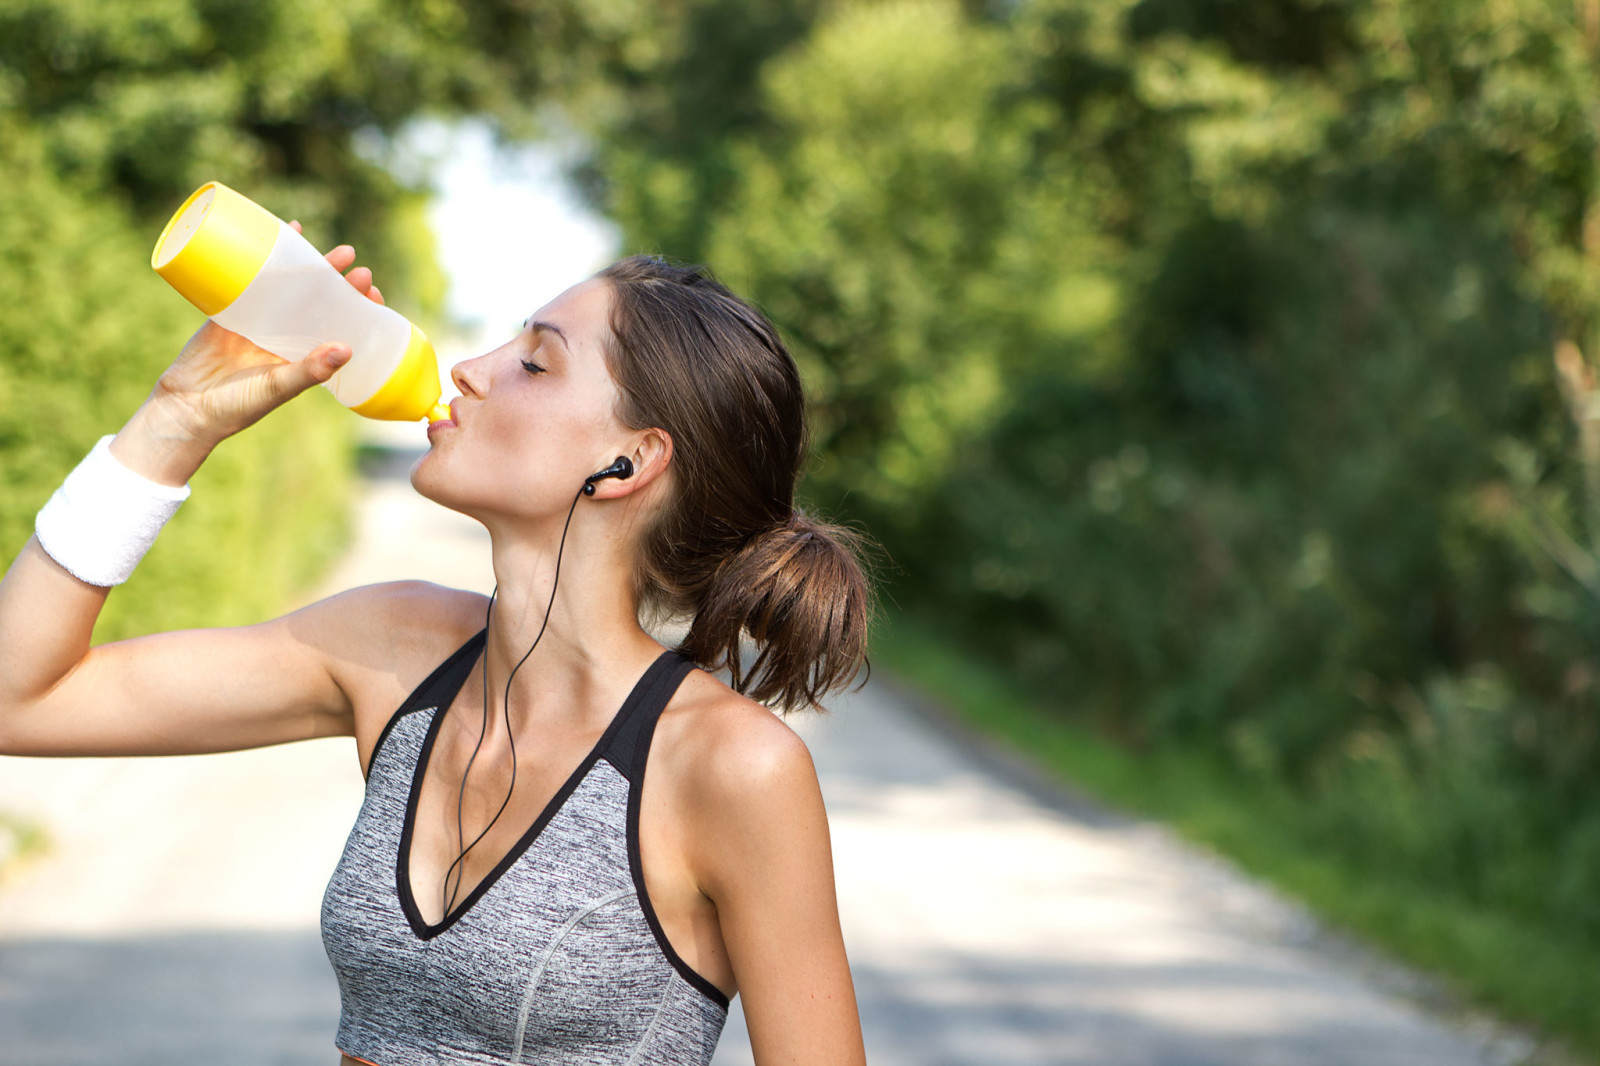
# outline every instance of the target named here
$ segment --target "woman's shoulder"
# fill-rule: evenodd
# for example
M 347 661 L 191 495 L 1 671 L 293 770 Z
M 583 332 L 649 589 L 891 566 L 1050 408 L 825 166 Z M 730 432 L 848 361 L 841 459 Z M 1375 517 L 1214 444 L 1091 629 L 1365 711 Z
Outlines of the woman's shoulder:
M 286 617 L 283 621 L 299 629 L 305 640 L 320 647 L 329 670 L 354 707 L 357 739 L 372 739 L 416 686 L 482 627 L 488 598 L 478 593 L 414 580 L 374 584 L 347 590 Z
M 389 673 L 406 674 L 405 663 L 421 666 L 438 655 L 422 672 L 417 681 L 483 626 L 488 596 L 416 579 L 366 585 L 341 592 L 285 618 L 288 623 L 303 618 L 303 629 L 316 632 L 319 643 L 336 648 L 349 660 Z
M 657 731 L 667 731 L 659 756 L 652 744 L 652 762 L 659 757 L 671 767 L 669 795 L 662 797 L 680 822 L 685 860 L 699 889 L 726 915 L 743 906 L 762 910 L 760 883 L 775 880 L 804 880 L 829 854 L 827 817 L 816 770 L 806 743 L 785 720 L 764 705 L 735 692 L 714 676 L 698 671 L 690 674 L 680 693 L 663 713 Z
M 788 723 L 768 707 L 737 692 L 714 675 L 698 669 L 689 673 L 658 723 L 655 744 L 661 745 L 663 761 L 669 763 L 680 801 L 695 809 L 715 810 L 749 793 L 798 785 L 815 787 L 816 774 L 807 745 Z

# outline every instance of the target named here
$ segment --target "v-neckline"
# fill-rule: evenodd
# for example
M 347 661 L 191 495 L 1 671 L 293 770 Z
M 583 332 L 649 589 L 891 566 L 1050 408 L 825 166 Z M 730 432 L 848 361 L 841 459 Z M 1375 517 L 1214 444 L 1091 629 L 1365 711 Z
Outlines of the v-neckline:
M 410 859 L 418 806 L 431 752 L 446 713 L 478 659 L 473 658 L 453 688 L 436 701 L 413 771 L 396 861 L 396 887 L 402 910 L 416 936 L 425 941 L 436 937 L 460 920 L 537 840 L 543 830 L 605 752 L 614 737 L 637 708 L 654 678 L 675 655 L 670 649 L 663 650 L 638 679 L 596 742 L 542 809 L 536 820 L 494 867 L 480 881 L 454 911 L 442 915 L 440 921 L 430 925 L 421 914 L 412 890 Z

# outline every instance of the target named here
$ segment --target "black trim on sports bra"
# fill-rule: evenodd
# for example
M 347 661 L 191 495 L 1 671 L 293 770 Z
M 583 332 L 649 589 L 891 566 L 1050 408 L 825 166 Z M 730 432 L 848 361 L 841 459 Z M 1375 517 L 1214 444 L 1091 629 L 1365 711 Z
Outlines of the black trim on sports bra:
M 696 667 L 693 663 L 680 657 L 676 668 L 661 677 L 659 684 L 666 695 L 650 702 L 650 713 L 640 719 L 633 743 L 630 772 L 626 774 L 630 781 L 626 826 L 626 837 L 629 865 L 640 907 L 650 930 L 667 960 L 690 984 L 724 1010 L 729 1008 L 730 1000 L 720 989 L 688 965 L 672 946 L 665 934 L 648 894 L 643 873 L 639 831 L 644 776 L 651 742 L 660 715 L 683 679 Z
M 403 822 L 395 869 L 396 885 L 402 909 L 414 933 L 419 939 L 428 940 L 446 931 L 464 915 L 536 841 L 546 824 L 551 820 L 605 751 L 614 737 L 635 711 L 654 691 L 657 679 L 681 658 L 673 651 L 664 650 L 641 676 L 592 748 L 547 803 L 532 825 L 453 912 L 442 917 L 440 922 L 430 925 L 422 916 L 412 893 L 409 862 L 416 814 L 427 764 L 446 711 L 455 694 L 454 690 L 436 706 L 417 759 Z M 465 677 L 464 671 L 454 687 L 458 690 Z
M 478 631 L 427 676 L 406 698 L 392 715 L 378 736 L 365 768 L 364 777 L 368 777 L 380 750 L 396 723 L 408 714 L 428 706 L 436 691 L 442 692 L 447 689 L 451 700 L 463 684 L 486 640 L 486 628 Z M 460 677 L 453 676 L 458 670 Z

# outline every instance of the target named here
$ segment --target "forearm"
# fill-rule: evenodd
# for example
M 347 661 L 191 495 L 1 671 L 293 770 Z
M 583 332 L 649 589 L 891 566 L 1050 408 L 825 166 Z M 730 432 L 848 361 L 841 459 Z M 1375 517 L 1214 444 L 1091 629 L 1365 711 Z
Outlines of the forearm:
M 173 411 L 154 396 L 139 408 L 118 433 L 111 444 L 111 453 L 127 468 L 157 483 L 176 487 L 185 485 L 208 457 L 213 446 L 200 440 Z

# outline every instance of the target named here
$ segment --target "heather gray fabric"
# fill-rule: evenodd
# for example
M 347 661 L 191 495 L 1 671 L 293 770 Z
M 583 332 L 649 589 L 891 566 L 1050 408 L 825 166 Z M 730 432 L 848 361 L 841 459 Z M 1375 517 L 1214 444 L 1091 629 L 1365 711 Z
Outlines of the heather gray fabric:
M 639 785 L 657 718 L 693 665 L 673 651 L 663 652 L 640 679 L 599 741 L 504 860 L 436 926 L 424 922 L 411 895 L 407 859 L 423 770 L 443 715 L 484 645 L 481 631 L 424 681 L 389 721 L 371 759 L 364 802 L 324 897 L 321 919 L 323 942 L 340 984 L 342 1010 L 336 1043 L 344 1053 L 383 1066 L 526 1063 L 612 1066 L 707 1066 L 726 1019 L 728 1000 L 717 988 L 689 968 L 667 943 L 645 891 L 638 850 Z

